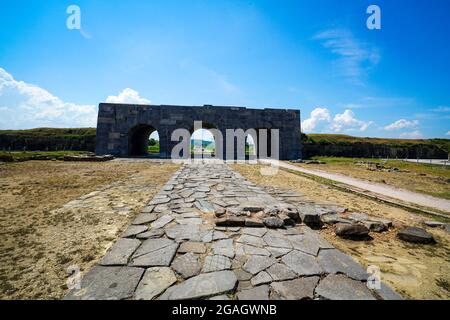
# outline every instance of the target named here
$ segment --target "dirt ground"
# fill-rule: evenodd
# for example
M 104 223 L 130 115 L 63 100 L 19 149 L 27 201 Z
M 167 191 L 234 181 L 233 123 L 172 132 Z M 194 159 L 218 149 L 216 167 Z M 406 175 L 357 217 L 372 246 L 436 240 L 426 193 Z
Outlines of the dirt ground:
M 307 178 L 281 170 L 274 176 L 261 175 L 260 170 L 261 166 L 239 164 L 231 166 L 249 180 L 257 184 L 292 189 L 319 203 L 331 203 L 343 206 L 354 212 L 362 212 L 370 215 L 389 219 L 394 222 L 394 228 L 384 233 L 371 233 L 373 240 L 369 241 L 359 241 L 345 240 L 335 236 L 332 227 L 328 227 L 320 231 L 334 246 L 349 254 L 366 267 L 370 265 L 374 265 L 380 267 L 382 280 L 394 288 L 406 298 L 419 299 L 450 299 L 450 235 L 443 230 L 427 228 L 437 241 L 437 245 L 417 245 L 404 242 L 396 238 L 396 232 L 403 226 L 419 226 L 423 227 L 422 222 L 429 219 L 413 213 L 353 194 L 334 189 Z
M 56 161 L 31 161 L 22 163 L 0 163 L 0 299 L 57 299 L 62 297 L 67 290 L 66 281 L 68 277 L 67 269 L 72 265 L 83 273 L 91 268 L 104 254 L 137 213 L 153 196 L 178 167 L 170 163 L 144 162 L 133 162 L 75 163 Z
M 294 164 L 307 169 L 315 169 L 344 175 L 377 183 L 381 183 L 396 187 L 447 199 L 450 199 L 450 166 L 436 165 L 432 165 L 420 163 L 416 163 L 394 160 L 384 162 L 378 159 L 362 159 L 367 162 L 378 163 L 384 167 L 377 170 L 373 166 L 361 164 L 355 164 L 361 159 L 320 157 L 317 159 L 326 163 L 324 164 Z M 399 169 L 397 172 L 388 168 L 395 168 Z

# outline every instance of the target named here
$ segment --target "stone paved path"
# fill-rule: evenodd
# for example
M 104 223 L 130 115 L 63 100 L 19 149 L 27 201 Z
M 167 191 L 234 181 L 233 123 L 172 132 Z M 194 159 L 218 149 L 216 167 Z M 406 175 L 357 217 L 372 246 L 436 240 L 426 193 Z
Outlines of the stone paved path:
M 300 195 L 273 188 L 265 188 L 254 185 L 224 164 L 209 162 L 183 165 L 141 212 L 96 267 L 90 270 L 82 279 L 81 288 L 71 290 L 65 299 L 239 299 L 243 300 L 266 299 L 399 299 L 399 295 L 383 284 L 380 290 L 369 290 L 366 284 L 368 276 L 363 268 L 347 255 L 336 249 L 316 232 L 305 225 L 300 224 L 295 204 L 303 200 Z

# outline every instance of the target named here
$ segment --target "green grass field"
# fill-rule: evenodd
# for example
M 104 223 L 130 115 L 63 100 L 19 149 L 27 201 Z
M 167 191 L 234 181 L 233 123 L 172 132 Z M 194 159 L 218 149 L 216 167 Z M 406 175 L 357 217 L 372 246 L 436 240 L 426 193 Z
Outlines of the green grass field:
M 368 158 L 319 157 L 313 157 L 313 159 L 326 163 L 313 165 L 309 164 L 303 166 L 346 175 L 379 183 L 384 183 L 409 190 L 447 199 L 450 199 L 450 166 L 432 164 L 408 162 L 400 160 L 388 160 Z M 378 170 L 371 170 L 367 167 L 363 165 L 357 165 L 357 162 L 366 162 L 377 163 L 386 169 Z M 389 171 L 389 168 L 395 168 L 400 169 L 397 171 Z
M 435 145 L 448 152 L 450 152 L 450 139 L 402 139 L 380 138 L 360 137 L 356 137 L 347 135 L 339 134 L 307 134 L 303 141 L 306 143 L 333 144 L 342 145 L 349 145 L 355 143 L 361 143 L 384 144 L 392 146 L 410 146 L 420 144 L 431 145 Z
M 10 162 L 17 161 L 34 160 L 38 160 L 47 158 L 62 159 L 66 155 L 78 155 L 91 154 L 90 152 L 82 151 L 24 151 L 26 152 L 20 151 L 14 151 L 10 152 L 6 151 L 0 151 L 0 161 Z

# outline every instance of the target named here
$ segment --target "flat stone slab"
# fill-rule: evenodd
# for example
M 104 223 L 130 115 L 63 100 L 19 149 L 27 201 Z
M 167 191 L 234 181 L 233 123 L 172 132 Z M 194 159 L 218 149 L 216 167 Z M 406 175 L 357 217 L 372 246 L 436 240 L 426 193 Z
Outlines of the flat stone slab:
M 131 239 L 121 238 L 115 243 L 101 260 L 99 264 L 104 266 L 121 265 L 126 265 L 130 257 L 141 244 L 141 241 L 135 239 Z
M 148 228 L 147 226 L 137 225 L 130 225 L 125 231 L 122 235 L 123 238 L 126 238 L 135 236 L 148 230 Z
M 273 257 L 277 258 L 283 256 L 293 250 L 291 249 L 284 248 L 270 247 L 266 247 L 266 249 L 270 252 Z
M 132 223 L 134 225 L 139 225 L 149 223 L 155 221 L 158 217 L 156 214 L 152 213 L 140 213 L 134 220 Z
M 267 229 L 265 228 L 254 228 L 246 227 L 242 229 L 242 233 L 254 236 L 261 237 L 265 235 L 267 231 Z
M 179 253 L 197 253 L 202 254 L 206 252 L 206 247 L 204 243 L 200 242 L 198 242 L 186 241 L 181 244 L 178 250 Z
M 202 272 L 203 273 L 218 271 L 230 269 L 232 264 L 231 260 L 227 257 L 220 255 L 214 255 L 212 256 L 206 256 L 204 262 Z
M 244 245 L 243 248 L 244 253 L 248 255 L 255 255 L 270 256 L 271 254 L 269 251 L 263 248 L 260 248 L 249 245 Z
M 178 247 L 177 243 L 171 240 L 163 238 L 158 239 L 149 239 L 143 242 L 143 243 L 134 254 L 132 257 L 131 266 L 142 266 L 146 267 L 153 266 L 169 266 L 176 252 Z
M 223 239 L 217 241 L 213 243 L 211 247 L 214 254 L 217 255 L 221 255 L 225 256 L 229 258 L 233 258 L 235 255 L 233 244 L 233 239 Z
M 276 233 L 272 231 L 268 231 L 263 237 L 263 239 L 268 246 L 282 248 L 292 249 L 293 247 L 290 241 L 283 235 L 279 233 Z
M 255 236 L 244 234 L 243 234 L 236 240 L 237 242 L 250 245 L 257 247 L 263 247 L 266 245 L 262 238 Z
M 253 288 L 247 289 L 245 289 L 237 293 L 237 296 L 238 300 L 269 300 L 269 287 L 266 285 L 262 285 Z
M 355 224 L 337 223 L 336 226 L 335 230 L 335 234 L 341 237 L 348 238 L 353 238 L 362 239 L 367 237 L 369 233 L 369 229 L 365 226 L 360 224 Z
M 146 239 L 159 238 L 163 236 L 164 234 L 164 230 L 162 229 L 152 229 L 152 230 L 141 233 L 137 235 L 136 234 L 136 238 L 141 239 Z
M 250 273 L 254 275 L 266 269 L 277 262 L 274 258 L 270 257 L 254 255 L 249 257 L 246 263 L 244 264 L 243 269 Z
M 177 279 L 174 273 L 171 268 L 165 267 L 153 267 L 146 270 L 143 277 L 138 286 L 135 293 L 135 299 L 140 300 L 151 300 L 163 292 L 169 287 L 177 281 Z
M 279 282 L 274 282 L 270 284 L 271 287 L 277 294 L 281 299 L 291 300 L 312 299 L 314 298 L 314 290 L 320 278 L 317 275 L 312 277 L 308 277 L 300 278 L 292 280 Z
M 349 256 L 338 250 L 334 249 L 328 249 L 326 250 L 321 250 L 319 254 L 318 259 L 319 265 L 323 268 L 326 273 L 345 273 L 349 277 L 356 280 L 367 280 L 368 276 L 367 272 L 355 261 Z
M 421 228 L 415 227 L 408 227 L 401 230 L 397 233 L 397 237 L 402 240 L 409 242 L 416 243 L 431 244 L 435 243 L 435 241 L 432 235 L 425 230 Z
M 171 267 L 179 274 L 185 279 L 199 274 L 201 269 L 201 265 L 198 256 L 192 253 L 187 253 L 183 255 L 178 257 L 172 262 Z
M 166 214 L 168 215 L 164 215 L 159 218 L 151 224 L 152 229 L 155 229 L 162 228 L 173 220 L 174 218 L 173 216 Z
M 81 289 L 72 289 L 64 299 L 66 300 L 117 300 L 126 299 L 132 297 L 139 282 L 144 272 L 144 268 L 120 267 L 95 266 L 84 276 L 81 282 Z
M 273 280 L 269 274 L 265 271 L 262 271 L 260 272 L 252 278 L 251 279 L 251 285 L 253 286 L 257 286 L 261 284 L 266 284 L 272 282 Z
M 293 248 L 300 251 L 316 256 L 318 254 L 320 247 L 315 237 L 311 236 L 311 234 L 302 234 L 300 235 L 291 235 L 287 236 L 287 238 L 291 243 Z
M 173 225 L 175 226 L 170 226 L 165 228 L 166 235 L 170 238 L 178 241 L 187 240 L 193 241 L 195 242 L 202 241 L 202 236 L 198 225 Z
M 318 263 L 317 259 L 311 255 L 301 252 L 297 250 L 294 250 L 289 253 L 283 256 L 281 259 L 289 268 L 299 275 L 302 276 L 318 275 L 323 273 L 323 269 Z
M 161 295 L 160 300 L 176 300 L 195 299 L 217 295 L 231 291 L 235 288 L 237 281 L 236 275 L 231 271 L 222 271 L 207 273 L 203 273 L 197 276 L 190 278 L 183 282 L 167 289 L 166 292 Z
M 376 300 L 372 294 L 365 284 L 365 283 L 355 280 L 350 279 L 344 275 L 338 274 L 339 275 L 330 274 L 320 281 L 319 285 L 316 288 L 316 294 L 326 299 L 335 300 Z
M 289 268 L 285 265 L 281 263 L 276 263 L 271 266 L 266 270 L 267 272 L 271 277 L 274 281 L 280 281 L 293 279 L 297 277 L 296 273 L 295 273 Z

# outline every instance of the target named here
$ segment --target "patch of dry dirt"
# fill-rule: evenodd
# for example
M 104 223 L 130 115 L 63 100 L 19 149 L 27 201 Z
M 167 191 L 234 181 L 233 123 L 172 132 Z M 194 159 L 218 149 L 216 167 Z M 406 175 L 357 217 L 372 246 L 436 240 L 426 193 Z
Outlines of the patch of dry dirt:
M 0 164 L 0 299 L 59 299 L 66 293 L 67 268 L 75 264 L 82 272 L 88 270 L 101 258 L 136 214 L 159 189 L 178 167 L 170 163 L 141 162 L 70 163 L 66 162 L 31 161 L 23 163 Z
M 352 211 L 366 213 L 370 215 L 389 219 L 393 221 L 395 227 L 389 231 L 381 234 L 371 233 L 374 239 L 370 241 L 357 241 L 345 240 L 335 236 L 332 227 L 321 230 L 321 234 L 338 248 L 352 256 L 364 266 L 375 265 L 379 267 L 381 271 L 382 280 L 389 284 L 405 297 L 416 299 L 450 299 L 450 235 L 443 230 L 427 228 L 429 232 L 433 234 L 438 243 L 434 245 L 416 245 L 404 242 L 396 238 L 396 232 L 403 226 L 422 226 L 424 218 L 413 213 L 353 194 L 334 189 L 307 178 L 281 170 L 274 176 L 261 175 L 260 170 L 261 166 L 251 165 L 231 165 L 236 170 L 249 180 L 257 184 L 292 189 L 319 203 L 327 202 L 340 205 L 348 208 Z

